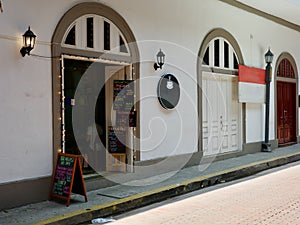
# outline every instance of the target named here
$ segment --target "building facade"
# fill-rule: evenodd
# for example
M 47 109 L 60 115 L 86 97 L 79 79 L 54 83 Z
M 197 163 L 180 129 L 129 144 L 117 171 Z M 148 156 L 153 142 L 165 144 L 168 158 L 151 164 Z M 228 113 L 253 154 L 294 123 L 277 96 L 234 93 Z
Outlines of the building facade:
M 264 55 L 270 47 L 274 55 L 271 86 L 269 138 L 273 148 L 299 142 L 298 77 L 300 56 L 298 45 L 300 38 L 300 27 L 233 1 L 212 0 L 164 1 L 129 0 L 123 1 L 114 0 L 74 1 L 70 0 L 45 2 L 36 0 L 16 1 L 4 1 L 2 3 L 3 11 L 0 15 L 0 67 L 1 131 L 0 140 L 1 146 L 0 181 L 1 209 L 47 199 L 57 152 L 82 155 L 82 168 L 86 174 L 108 172 L 116 172 L 141 173 L 146 170 L 149 175 L 200 163 L 202 159 L 218 159 L 261 151 L 261 145 L 264 140 L 265 103 L 240 102 L 238 89 L 239 65 L 265 69 Z M 22 58 L 20 51 L 23 45 L 22 36 L 29 26 L 37 37 L 34 49 Z M 163 67 L 156 69 L 152 66 L 157 60 L 157 54 L 161 50 L 165 55 Z M 111 160 L 118 156 L 125 167 L 120 169 L 112 168 Z M 115 135 L 124 142 L 116 148 L 110 143 Z M 118 95 L 120 85 L 128 89 L 124 98 Z

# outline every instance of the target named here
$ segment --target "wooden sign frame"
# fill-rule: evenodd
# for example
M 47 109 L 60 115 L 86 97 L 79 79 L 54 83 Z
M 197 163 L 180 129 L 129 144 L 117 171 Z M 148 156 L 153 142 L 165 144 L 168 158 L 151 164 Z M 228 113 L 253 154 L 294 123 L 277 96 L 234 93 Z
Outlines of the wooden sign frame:
M 80 162 L 80 156 L 62 153 L 57 154 L 56 166 L 53 175 L 51 185 L 49 199 L 50 201 L 54 198 L 62 199 L 67 201 L 66 206 L 69 206 L 70 204 L 71 193 L 79 194 L 85 197 L 85 202 L 88 202 L 87 198 L 86 191 L 83 178 L 82 170 Z M 67 162 L 68 165 L 65 166 L 61 164 L 63 159 L 68 159 Z

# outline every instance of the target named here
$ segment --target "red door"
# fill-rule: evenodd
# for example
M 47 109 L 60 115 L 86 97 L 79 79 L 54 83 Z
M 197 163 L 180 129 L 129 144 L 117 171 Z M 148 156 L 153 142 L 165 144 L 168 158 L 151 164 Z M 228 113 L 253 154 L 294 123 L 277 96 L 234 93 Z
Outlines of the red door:
M 277 133 L 279 145 L 291 144 L 296 142 L 296 83 L 291 83 L 278 81 L 277 84 Z

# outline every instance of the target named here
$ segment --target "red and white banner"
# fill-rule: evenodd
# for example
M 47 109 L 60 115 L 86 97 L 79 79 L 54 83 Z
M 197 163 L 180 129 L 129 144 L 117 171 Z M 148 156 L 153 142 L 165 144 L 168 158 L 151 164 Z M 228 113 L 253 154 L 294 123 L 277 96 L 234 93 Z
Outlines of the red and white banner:
M 238 79 L 239 83 L 238 87 L 239 91 L 239 102 L 256 103 L 264 103 L 265 101 L 265 71 L 266 70 L 257 68 L 249 67 L 243 65 L 239 65 L 239 72 Z

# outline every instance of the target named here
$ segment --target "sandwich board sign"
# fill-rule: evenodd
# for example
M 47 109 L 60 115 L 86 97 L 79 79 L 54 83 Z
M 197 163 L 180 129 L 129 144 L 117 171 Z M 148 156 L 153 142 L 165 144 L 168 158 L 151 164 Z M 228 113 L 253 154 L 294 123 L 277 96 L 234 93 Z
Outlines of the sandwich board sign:
M 71 193 L 79 194 L 85 197 L 85 202 L 87 202 L 87 198 L 86 191 L 83 178 L 82 170 L 80 162 L 80 157 L 77 155 L 73 155 L 69 154 L 59 153 L 57 156 L 56 166 L 53 175 L 51 185 L 49 200 L 52 200 L 53 198 L 62 199 L 67 201 L 66 205 L 69 206 L 70 202 Z

